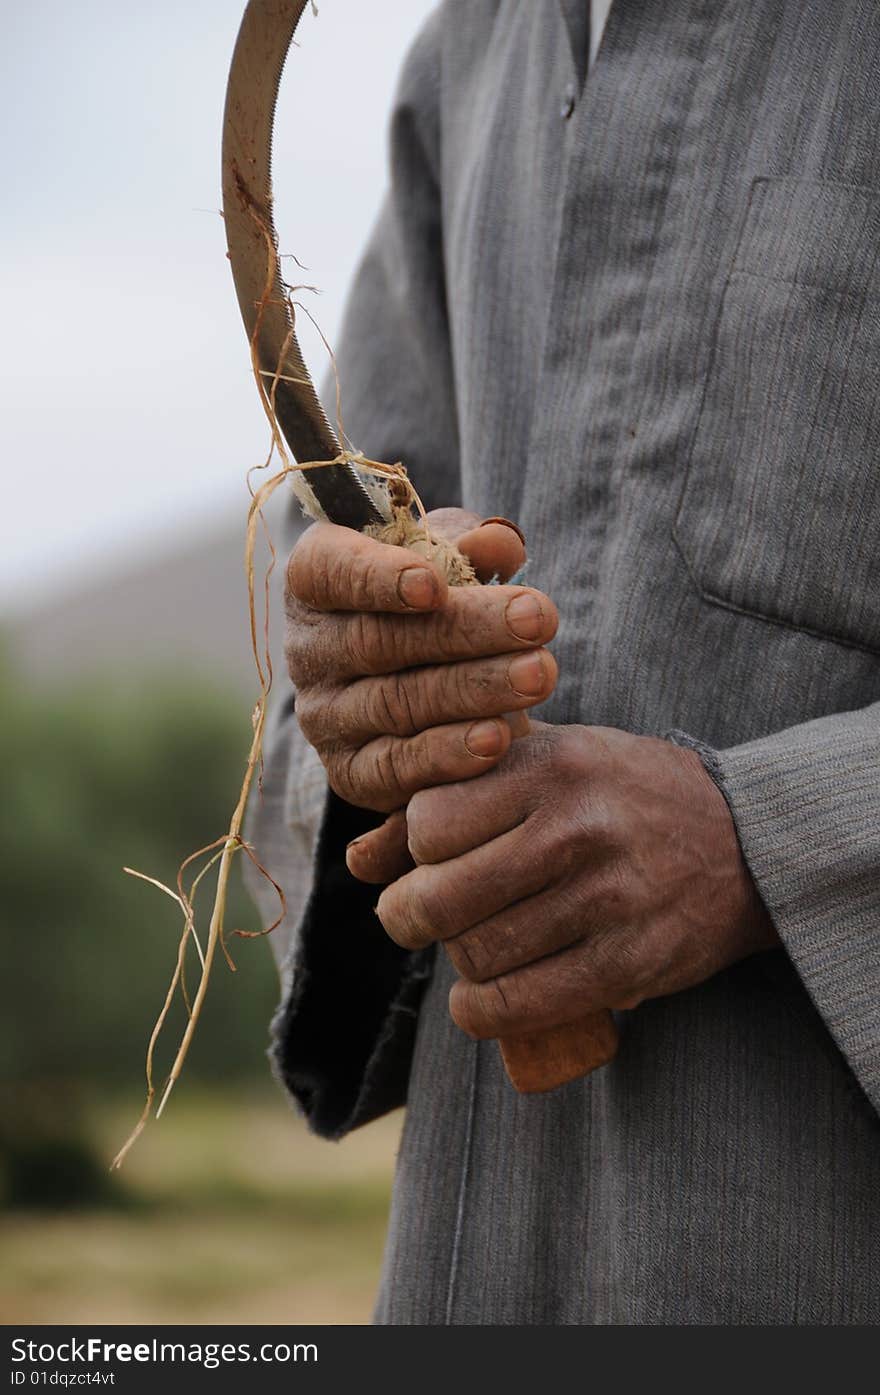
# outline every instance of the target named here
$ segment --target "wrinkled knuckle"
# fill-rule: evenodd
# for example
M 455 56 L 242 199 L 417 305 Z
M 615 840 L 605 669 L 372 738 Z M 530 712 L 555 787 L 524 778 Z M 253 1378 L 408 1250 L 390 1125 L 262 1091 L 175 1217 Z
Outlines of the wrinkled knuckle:
M 366 675 L 374 671 L 374 654 L 377 639 L 375 617 L 366 613 L 358 611 L 349 617 L 346 629 L 346 653 L 354 673 Z
M 352 565 L 348 552 L 337 546 L 323 546 L 313 550 L 311 573 L 313 603 L 319 605 L 324 609 L 333 610 L 338 608 L 349 609 L 351 605 L 352 579 Z
M 409 948 L 410 924 L 406 909 L 406 898 L 400 891 L 398 887 L 393 885 L 385 890 L 381 895 L 376 906 L 376 912 L 387 935 L 396 943 L 402 947 Z
M 309 546 L 304 537 L 290 553 L 286 562 L 284 592 L 286 605 L 289 611 L 293 609 L 303 602 L 305 594 L 309 594 L 311 589 L 307 580 L 311 570 L 307 555 Z
M 394 738 L 387 737 L 375 741 L 370 748 L 371 759 L 370 766 L 370 784 L 378 791 L 396 795 L 407 788 L 405 778 L 407 762 L 405 751 L 405 744 Z
M 552 877 L 560 897 L 564 896 L 566 886 L 577 877 L 584 864 L 585 854 L 583 832 L 568 821 L 555 821 L 550 828 L 538 828 L 538 837 L 540 841 L 540 856 L 545 865 L 552 870 Z
M 315 685 L 320 679 L 322 667 L 312 646 L 300 644 L 285 645 L 285 657 L 288 676 L 297 694 L 304 692 Z
M 309 695 L 314 711 L 315 724 L 326 740 L 354 748 L 358 747 L 362 728 L 356 703 L 351 700 L 351 686 L 326 685 L 311 690 Z
M 458 927 L 454 923 L 450 914 L 449 904 L 444 894 L 429 882 L 424 880 L 412 886 L 410 907 L 413 924 L 424 934 L 426 943 L 430 940 L 446 940 Z
M 577 792 L 571 806 L 571 857 L 576 860 L 598 853 L 611 853 L 616 846 L 616 829 L 612 812 L 606 800 L 596 792 L 585 793 Z M 571 870 L 576 870 L 573 864 Z
M 360 709 L 365 729 L 376 733 L 389 734 L 394 732 L 393 704 L 388 691 L 388 681 L 366 680 L 367 686 L 362 689 L 361 696 Z
M 394 672 L 386 677 L 377 687 L 375 716 L 381 730 L 402 737 L 410 736 L 419 730 L 414 709 L 412 687 L 418 682 L 417 675 L 398 672 Z
M 390 812 L 404 803 L 409 792 L 406 777 L 407 760 L 404 749 L 407 743 L 383 734 L 359 747 L 354 754 L 351 767 L 351 780 L 358 792 L 358 802 L 377 811 Z
M 618 929 L 603 936 L 595 948 L 595 966 L 598 977 L 605 987 L 605 995 L 614 1006 L 623 1009 L 635 1008 L 645 999 L 647 974 L 643 955 L 637 937 Z
M 461 938 L 448 941 L 445 947 L 449 959 L 456 972 L 465 979 L 472 982 L 477 981 L 477 976 L 474 972 L 467 946 Z
M 560 898 L 571 896 L 575 905 L 583 892 L 584 875 L 590 870 L 592 843 L 588 818 L 579 806 L 570 813 L 535 822 L 534 839 L 535 854 L 550 871 L 551 877 Z M 555 789 L 561 802 L 563 796 L 557 786 L 550 786 Z M 592 880 L 588 891 L 592 896 Z
M 335 667 L 333 657 L 339 646 L 334 640 L 334 622 L 322 613 L 297 605 L 295 611 L 288 614 L 284 638 L 285 659 L 290 676 L 296 687 L 323 681 Z
M 376 608 L 381 580 L 381 570 L 375 557 L 362 557 L 347 578 L 348 600 L 354 610 L 372 611 Z
M 606 923 L 619 925 L 626 922 L 630 917 L 633 899 L 627 865 L 623 858 L 612 855 L 593 877 L 591 889 L 591 901 L 600 909 L 601 917 Z
M 449 777 L 449 762 L 448 739 L 445 732 L 439 729 L 430 729 L 418 735 L 410 744 L 415 768 L 413 774 L 420 787 L 441 784 Z
M 394 621 L 389 616 L 382 616 L 366 611 L 355 611 L 351 617 L 348 650 L 353 668 L 357 673 L 365 675 L 379 674 L 397 669 L 400 665 L 396 661 L 396 629 Z
M 463 719 L 471 715 L 480 715 L 494 706 L 491 700 L 496 676 L 491 664 L 449 664 L 443 671 L 443 681 L 446 687 L 446 699 L 450 709 L 454 711 Z
M 398 796 L 408 799 L 424 786 L 437 782 L 432 779 L 432 763 L 426 756 L 428 745 L 421 734 L 411 738 L 384 736 L 370 744 L 374 781 L 383 788 L 395 791 Z
M 480 1036 L 494 1037 L 502 1035 L 509 1027 L 515 1011 L 512 991 L 509 986 L 504 986 L 499 979 L 495 979 L 475 985 L 472 999 L 473 1009 L 473 1025 Z
M 406 704 L 407 718 L 413 733 L 431 726 L 435 722 L 442 719 L 438 702 L 438 681 L 436 673 L 431 669 L 416 668 L 405 675 L 402 697 Z
M 492 977 L 494 956 L 491 948 L 487 946 L 479 928 L 473 928 L 453 939 L 448 941 L 446 946 L 448 955 L 456 970 L 461 976 L 472 982 L 479 983 Z
M 295 710 L 300 727 L 311 744 L 317 747 L 330 746 L 348 749 L 351 754 L 356 749 L 358 732 L 356 718 L 351 715 L 347 689 L 333 686 L 313 685 L 297 693 Z
M 556 727 L 546 735 L 549 745 L 548 756 L 550 764 L 562 777 L 580 787 L 591 772 L 588 759 L 588 752 L 578 734 L 579 728 Z
M 327 772 L 328 782 L 335 793 L 347 802 L 360 806 L 364 804 L 364 791 L 360 782 L 356 779 L 355 766 L 356 750 L 346 747 L 331 747 L 319 751 Z
M 611 851 L 617 846 L 617 826 L 612 806 L 600 792 L 596 791 L 589 801 L 589 810 L 588 825 L 592 841 L 597 847 Z
M 313 608 L 332 609 L 338 604 L 340 573 L 344 560 L 339 554 L 325 547 L 313 546 L 308 549 L 306 564 L 294 569 L 295 585 L 294 594 L 305 604 Z
M 469 642 L 473 639 L 474 619 L 462 605 L 462 598 L 453 587 L 445 610 L 430 617 L 431 627 L 430 641 L 432 654 L 439 663 L 451 663 L 459 659 L 462 652 L 467 652 Z
M 318 745 L 324 734 L 324 725 L 322 721 L 324 706 L 312 688 L 305 688 L 297 692 L 295 703 L 295 713 L 297 722 L 303 734 L 312 745 Z
M 284 656 L 286 668 L 291 681 L 297 689 L 304 684 L 305 676 L 304 656 L 301 632 L 292 626 L 288 626 L 285 633 L 284 642 Z
M 456 986 L 450 1001 L 453 1017 L 459 1027 L 475 1039 L 493 1038 L 504 1035 L 509 1029 L 510 1013 L 506 988 L 497 980 L 481 983 L 467 982 Z
M 430 922 L 423 913 L 422 900 L 417 890 L 410 885 L 395 885 L 384 891 L 377 905 L 377 913 L 387 934 L 402 948 L 413 950 L 426 946 L 434 938 Z

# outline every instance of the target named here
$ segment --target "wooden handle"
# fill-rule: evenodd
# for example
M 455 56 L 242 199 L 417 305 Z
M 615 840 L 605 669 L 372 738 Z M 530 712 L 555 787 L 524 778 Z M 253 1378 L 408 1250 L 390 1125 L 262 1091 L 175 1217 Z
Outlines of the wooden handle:
M 505 1038 L 500 1041 L 502 1059 L 511 1082 L 520 1093 L 536 1093 L 547 1092 L 588 1074 L 612 1060 L 618 1050 L 619 1034 L 611 1013 L 602 1011 L 565 1025 L 538 1033 Z

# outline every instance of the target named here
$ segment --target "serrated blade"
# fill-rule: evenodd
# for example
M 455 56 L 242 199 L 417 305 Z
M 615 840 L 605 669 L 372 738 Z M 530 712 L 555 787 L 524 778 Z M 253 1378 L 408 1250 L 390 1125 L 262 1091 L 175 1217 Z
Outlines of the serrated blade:
M 276 102 L 285 60 L 299 21 L 309 0 L 249 0 L 239 30 L 227 84 L 222 143 L 222 193 L 228 252 L 242 318 L 267 390 L 273 389 L 276 418 L 296 462 L 332 461 L 340 454 L 340 444 L 320 404 L 299 347 L 278 261 L 271 181 L 271 149 Z M 371 523 L 385 521 L 351 464 L 342 463 L 308 471 L 308 483 L 328 520 L 360 530 Z

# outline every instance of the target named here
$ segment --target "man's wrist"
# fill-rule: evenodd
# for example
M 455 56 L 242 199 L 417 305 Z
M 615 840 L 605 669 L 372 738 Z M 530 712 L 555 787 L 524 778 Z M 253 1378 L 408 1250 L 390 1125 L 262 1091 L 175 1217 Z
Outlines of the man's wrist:
M 665 734 L 665 738 L 681 748 L 689 750 L 699 757 L 704 770 L 725 800 L 735 836 L 743 871 L 745 902 L 743 921 L 747 928 L 749 942 L 754 946 L 754 953 L 778 947 L 781 941 L 746 860 L 736 824 L 735 814 L 726 784 L 719 754 L 715 749 L 704 742 L 679 729 L 672 729 Z

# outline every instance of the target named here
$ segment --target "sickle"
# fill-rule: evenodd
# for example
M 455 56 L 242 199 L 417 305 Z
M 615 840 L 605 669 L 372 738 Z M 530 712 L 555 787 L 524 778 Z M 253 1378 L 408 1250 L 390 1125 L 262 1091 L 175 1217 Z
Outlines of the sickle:
M 307 0 L 250 0 L 245 10 L 233 55 L 226 94 L 222 148 L 223 211 L 230 263 L 243 320 L 267 393 L 272 389 L 276 419 L 295 459 L 300 462 L 333 461 L 340 455 L 341 446 L 324 413 L 301 354 L 278 258 L 271 183 L 271 154 L 275 107 L 285 59 Z M 385 522 L 352 465 L 344 463 L 309 472 L 308 483 L 328 520 L 360 530 L 371 523 Z
M 273 393 L 276 418 L 297 462 L 335 461 L 341 447 L 322 409 L 300 351 L 277 256 L 277 236 L 272 218 L 271 147 L 275 107 L 285 59 L 300 18 L 309 0 L 249 0 L 237 39 L 227 87 L 222 148 L 223 208 L 230 260 L 241 312 L 260 374 Z M 501 1040 L 501 1053 L 512 1084 L 523 1093 L 544 1092 L 584 1075 L 613 1059 L 619 1039 L 611 1013 L 602 1011 L 550 1030 Z M 308 482 L 327 519 L 360 530 L 384 519 L 351 465 L 342 463 L 309 472 Z

